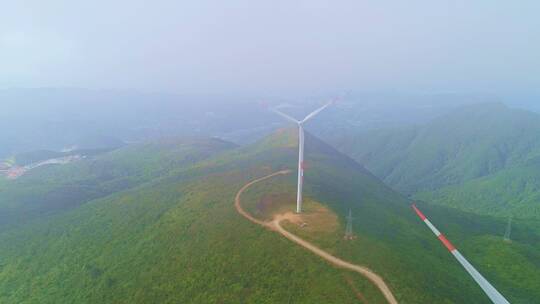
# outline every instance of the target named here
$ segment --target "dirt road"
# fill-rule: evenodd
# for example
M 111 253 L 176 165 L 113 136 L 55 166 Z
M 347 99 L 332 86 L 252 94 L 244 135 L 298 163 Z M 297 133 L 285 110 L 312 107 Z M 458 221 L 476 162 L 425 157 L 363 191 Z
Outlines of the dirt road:
M 246 218 L 256 224 L 266 227 L 279 233 L 288 239 L 294 242 L 338 267 L 348 269 L 356 272 L 364 276 L 376 285 L 390 304 L 396 304 L 398 303 L 391 291 L 382 278 L 367 267 L 351 263 L 338 258 L 310 243 L 302 239 L 286 230 L 280 225 L 281 221 L 286 220 L 294 222 L 300 220 L 298 214 L 290 213 L 278 215 L 270 222 L 261 221 L 252 216 L 242 208 L 240 197 L 244 191 L 254 184 L 278 175 L 285 175 L 290 173 L 290 170 L 282 170 L 254 180 L 248 183 L 241 188 L 236 195 L 235 200 L 235 206 L 238 212 Z

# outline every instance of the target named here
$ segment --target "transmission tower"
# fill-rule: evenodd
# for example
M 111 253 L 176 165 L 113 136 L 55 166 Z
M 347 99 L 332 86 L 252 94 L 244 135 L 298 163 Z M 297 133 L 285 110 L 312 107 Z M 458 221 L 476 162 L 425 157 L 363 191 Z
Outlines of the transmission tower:
M 508 223 L 507 226 L 504 237 L 504 241 L 510 242 L 511 241 L 510 237 L 511 233 L 512 217 L 509 217 Z
M 349 209 L 349 213 L 347 217 L 347 222 L 345 234 L 344 238 L 347 240 L 351 240 L 354 238 L 352 226 L 353 216 L 352 218 L 352 213 L 351 209 Z

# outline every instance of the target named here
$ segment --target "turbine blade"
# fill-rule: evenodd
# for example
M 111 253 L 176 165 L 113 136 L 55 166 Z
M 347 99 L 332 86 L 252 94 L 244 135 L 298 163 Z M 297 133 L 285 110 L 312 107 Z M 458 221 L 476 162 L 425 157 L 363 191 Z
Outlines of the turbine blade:
M 295 123 L 296 124 L 300 123 L 299 122 L 299 121 L 288 115 L 274 108 L 271 108 L 270 110 L 275 113 L 290 121 Z
M 490 299 L 493 303 L 498 304 L 510 304 L 508 300 L 505 299 L 503 295 L 498 292 L 466 259 L 452 244 L 427 218 L 416 206 L 414 203 L 412 207 L 421 220 L 427 225 L 430 229 L 439 239 L 444 245 L 454 256 L 462 266 L 476 282 Z
M 330 102 L 329 102 L 323 106 L 314 111 L 306 116 L 300 123 L 304 123 L 315 116 L 327 107 L 333 103 L 333 101 L 332 101 Z

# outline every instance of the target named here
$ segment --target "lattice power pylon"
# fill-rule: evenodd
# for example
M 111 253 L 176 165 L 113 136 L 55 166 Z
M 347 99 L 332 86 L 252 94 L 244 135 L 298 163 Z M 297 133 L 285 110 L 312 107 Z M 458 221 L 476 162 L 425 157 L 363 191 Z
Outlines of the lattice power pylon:
M 511 240 L 510 235 L 511 237 L 511 229 L 512 221 L 512 217 L 509 217 L 509 218 L 507 226 L 504 237 L 504 241 L 510 242 Z
M 351 209 L 349 209 L 349 213 L 347 217 L 347 222 L 345 234 L 344 238 L 347 240 L 351 240 L 354 239 L 353 231 L 352 226 L 353 216 L 352 218 L 352 213 Z

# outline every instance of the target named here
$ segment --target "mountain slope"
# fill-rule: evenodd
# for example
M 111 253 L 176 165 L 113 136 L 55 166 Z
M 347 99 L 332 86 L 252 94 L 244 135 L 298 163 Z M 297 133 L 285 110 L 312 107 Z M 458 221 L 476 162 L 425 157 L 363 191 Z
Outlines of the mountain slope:
M 501 104 L 479 104 L 461 108 L 426 125 L 402 130 L 385 130 L 365 133 L 351 140 L 342 140 L 337 143 L 340 149 L 367 167 L 395 189 L 410 195 L 422 192 L 418 197 L 485 214 L 502 215 L 514 214 L 525 217 L 538 217 L 537 202 L 538 193 L 534 185 L 538 177 L 533 173 L 540 168 L 540 115 L 521 110 L 511 109 Z
M 236 214 L 232 205 L 234 193 L 251 177 L 267 170 L 260 161 L 271 160 L 293 150 L 277 148 L 258 152 L 253 149 L 227 154 L 212 161 L 203 162 L 193 167 L 175 167 L 182 172 L 155 180 L 139 187 L 86 203 L 78 208 L 46 220 L 37 220 L 23 228 L 9 230 L 0 234 L 0 254 L 2 262 L 0 274 L 0 298 L 1 302 L 42 303 L 74 302 L 83 303 L 146 303 L 150 302 L 171 303 L 236 303 L 240 302 L 275 303 L 294 301 L 300 303 L 356 303 L 355 295 L 344 283 L 343 274 L 278 237 L 252 225 Z M 353 280 L 368 296 L 372 288 L 360 277 L 353 276 Z
M 502 217 L 514 217 L 528 219 L 540 219 L 540 164 L 535 160 L 526 165 L 505 169 L 488 176 L 478 178 L 455 185 L 446 186 L 433 191 L 422 191 L 414 195 L 415 198 L 433 203 L 450 206 L 456 208 L 466 211 Z
M 413 284 L 417 298 L 411 301 L 410 297 L 401 298 L 415 303 L 444 302 L 444 294 L 457 303 L 465 303 L 474 299 L 476 304 L 482 302 L 482 297 L 474 297 L 474 284 L 467 284 L 468 279 L 461 276 L 462 272 L 451 267 L 453 262 L 451 257 L 425 227 L 417 226 L 417 221 L 410 209 L 408 202 L 383 185 L 377 185 L 377 180 L 370 178 L 371 174 L 351 160 L 336 152 L 320 155 L 320 148 L 313 152 L 308 149 L 312 144 L 307 148 L 308 159 L 319 160 L 312 173 L 307 173 L 306 180 L 308 185 L 318 185 L 314 188 L 307 186 L 315 198 L 326 203 L 340 214 L 344 219 L 349 207 L 353 212 L 357 230 L 360 234 L 359 242 L 338 242 L 333 247 L 351 260 L 366 263 L 389 281 L 391 285 L 407 290 Z M 425 205 L 432 219 L 459 246 L 462 251 L 490 280 L 497 287 L 515 303 L 527 303 L 532 297 L 513 297 L 512 289 L 523 291 L 523 286 L 515 282 L 518 267 L 523 275 L 520 279 L 525 283 L 540 282 L 540 277 L 530 270 L 537 269 L 540 261 L 538 255 L 533 253 L 539 240 L 538 233 L 532 230 L 524 223 L 514 224 L 515 240 L 513 248 L 504 247 L 499 236 L 504 232 L 505 222 L 487 217 L 480 217 Z M 490 260 L 496 260 L 502 265 L 512 263 L 517 267 L 512 271 L 494 271 L 486 266 Z M 486 251 L 483 246 L 490 246 L 494 251 Z M 434 282 L 433 277 L 441 277 L 441 282 Z M 436 294 L 440 298 L 430 298 L 431 293 Z M 463 298 L 455 297 L 460 291 Z M 533 291 L 532 285 L 529 285 L 529 292 Z M 502 254 L 498 250 L 505 250 Z M 454 280 L 462 282 L 450 282 Z
M 35 219 L 21 227 L 0 231 L 0 302 L 41 303 L 75 302 L 80 303 L 239 303 L 358 303 L 357 295 L 347 284 L 349 278 L 371 303 L 384 303 L 375 288 L 363 278 L 333 267 L 271 231 L 255 225 L 238 214 L 233 206 L 235 193 L 249 181 L 284 168 L 295 168 L 297 156 L 294 131 L 286 130 L 277 133 L 252 146 L 230 150 L 188 166 L 175 166 L 169 175 L 155 178 L 136 187 L 94 200 L 66 212 L 42 219 Z M 336 215 L 342 225 L 343 217 L 350 208 L 355 216 L 354 231 L 358 238 L 350 242 L 343 240 L 341 233 L 312 236 L 312 242 L 341 258 L 370 267 L 385 279 L 401 303 L 489 303 L 481 291 L 411 211 L 407 200 L 386 186 L 360 165 L 308 134 L 306 138 L 306 200 L 320 202 Z M 540 279 L 531 266 L 539 263 L 538 248 L 528 244 L 538 244 L 538 237 L 517 222 L 515 229 L 515 242 L 508 244 L 493 236 L 504 228 L 504 222 L 431 206 L 423 206 L 427 214 L 458 244 L 468 244 L 461 251 L 514 303 L 529 303 L 539 296 L 536 287 Z M 289 208 L 294 206 L 295 174 L 267 181 L 248 191 L 243 199 L 249 204 L 255 204 L 268 195 L 281 196 Z M 513 263 L 513 270 L 490 267 L 486 255 L 493 261 Z M 478 253 L 478 239 L 482 240 L 481 246 L 505 249 Z
M 188 166 L 236 146 L 217 139 L 177 139 L 169 138 L 132 145 L 67 165 L 52 165 L 32 170 L 17 180 L 0 182 L 0 229 L 5 225 L 24 222 L 32 218 L 73 208 L 93 199 L 106 196 L 116 192 L 131 188 L 158 177 L 166 175 L 176 167 Z

